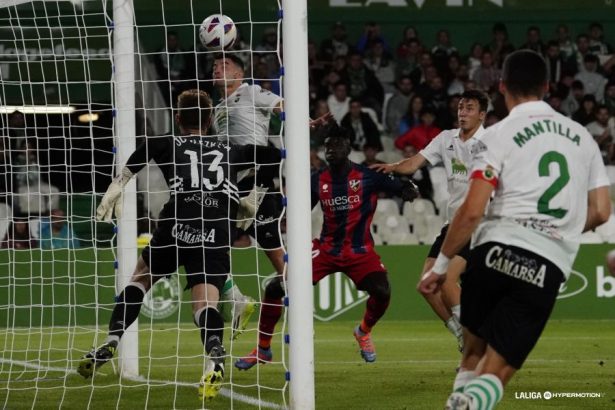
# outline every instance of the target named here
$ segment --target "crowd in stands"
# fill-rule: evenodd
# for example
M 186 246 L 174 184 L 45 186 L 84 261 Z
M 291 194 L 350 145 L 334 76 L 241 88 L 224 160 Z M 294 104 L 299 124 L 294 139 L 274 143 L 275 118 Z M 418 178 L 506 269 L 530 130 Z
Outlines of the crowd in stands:
M 26 126 L 22 112 L 16 111 L 8 116 L 6 136 L 0 138 L 0 248 L 23 249 L 40 248 L 44 249 L 77 248 L 79 243 L 70 226 L 64 211 L 59 208 L 60 196 L 58 188 L 49 183 L 46 176 L 41 170 L 36 136 Z

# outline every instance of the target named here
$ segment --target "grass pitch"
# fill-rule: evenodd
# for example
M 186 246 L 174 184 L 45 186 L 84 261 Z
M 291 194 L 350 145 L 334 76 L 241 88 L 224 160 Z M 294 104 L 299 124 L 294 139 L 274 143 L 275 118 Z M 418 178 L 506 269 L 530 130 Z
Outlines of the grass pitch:
M 115 361 L 102 367 L 94 378 L 86 380 L 74 372 L 78 359 L 94 341 L 96 332 L 91 328 L 27 330 L 0 330 L 0 344 L 3 348 L 0 364 L 0 407 L 8 409 L 85 409 L 140 409 L 201 408 L 196 387 L 203 370 L 202 348 L 198 331 L 188 326 L 156 325 L 142 329 L 140 336 L 140 380 L 121 380 L 114 372 Z M 451 388 L 459 358 L 454 339 L 438 321 L 388 321 L 384 319 L 374 330 L 374 340 L 378 354 L 377 362 L 369 365 L 363 362 L 352 334 L 353 322 L 315 323 L 316 404 L 318 409 L 441 409 Z M 499 409 L 615 409 L 615 321 L 563 321 L 551 321 L 525 366 L 507 387 Z M 246 372 L 238 372 L 227 360 L 227 378 L 221 395 L 203 407 L 215 409 L 283 408 L 288 403 L 281 345 L 279 335 L 274 341 L 274 363 L 258 366 Z M 227 351 L 235 358 L 249 353 L 256 339 L 256 330 L 251 328 L 235 342 L 226 341 Z M 556 397 L 566 394 L 590 393 L 601 397 Z M 550 400 L 542 398 L 547 391 L 554 395 Z

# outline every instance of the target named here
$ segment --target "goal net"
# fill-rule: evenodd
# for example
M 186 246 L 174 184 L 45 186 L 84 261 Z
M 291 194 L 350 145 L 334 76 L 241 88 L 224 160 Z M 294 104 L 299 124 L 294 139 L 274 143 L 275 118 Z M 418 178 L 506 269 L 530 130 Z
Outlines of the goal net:
M 119 108 L 127 95 L 117 91 L 127 85 L 118 80 L 118 54 L 113 43 L 117 20 L 112 0 L 54 1 L 0 0 L 0 120 L 3 132 L 0 143 L 0 406 L 6 408 L 191 408 L 209 406 L 216 408 L 283 408 L 288 406 L 288 372 L 285 347 L 285 317 L 278 323 L 273 339 L 273 363 L 241 372 L 232 365 L 257 345 L 259 306 L 267 279 L 277 274 L 257 241 L 245 235 L 233 238 L 231 252 L 231 277 L 242 293 L 256 300 L 255 312 L 244 333 L 232 341 L 231 321 L 238 308 L 232 298 L 219 304 L 225 315 L 224 345 L 227 353 L 225 378 L 220 393 L 212 404 L 199 402 L 197 389 L 206 361 L 199 330 L 193 323 L 192 303 L 183 268 L 155 284 L 145 297 L 136 327 L 129 329 L 119 348 L 126 352 L 103 366 L 86 380 L 75 371 L 82 356 L 106 340 L 110 315 L 131 271 L 121 273 L 124 257 L 135 260 L 154 232 L 170 192 L 160 168 L 151 160 L 136 177 L 136 195 L 125 195 L 125 217 L 112 223 L 98 222 L 95 217 L 100 198 L 131 152 L 122 147 L 122 138 L 132 138 L 116 128 L 120 119 L 133 118 L 136 145 L 147 139 L 180 133 L 174 122 L 174 105 L 180 91 L 196 88 L 209 92 L 215 104 L 225 99 L 211 79 L 215 52 L 202 48 L 197 32 L 203 19 L 218 12 L 232 17 L 240 34 L 232 51 L 245 62 L 245 81 L 281 96 L 281 6 L 274 0 L 170 1 L 134 1 L 134 111 L 126 113 Z M 282 148 L 283 118 L 272 115 L 266 142 Z M 271 196 L 283 188 L 283 177 L 275 174 L 275 187 L 267 193 Z M 128 373 L 122 360 L 137 367 Z M 117 241 L 122 233 L 130 239 Z M 136 231 L 125 232 L 136 224 Z

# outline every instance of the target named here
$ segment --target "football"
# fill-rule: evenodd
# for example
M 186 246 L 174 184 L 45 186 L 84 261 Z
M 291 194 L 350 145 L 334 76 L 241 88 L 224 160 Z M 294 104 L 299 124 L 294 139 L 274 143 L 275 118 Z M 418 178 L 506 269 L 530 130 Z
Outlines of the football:
M 219 51 L 231 48 L 237 37 L 237 29 L 232 19 L 226 15 L 220 14 L 213 14 L 206 18 L 201 24 L 199 31 L 199 37 L 202 44 L 207 50 L 215 51 Z

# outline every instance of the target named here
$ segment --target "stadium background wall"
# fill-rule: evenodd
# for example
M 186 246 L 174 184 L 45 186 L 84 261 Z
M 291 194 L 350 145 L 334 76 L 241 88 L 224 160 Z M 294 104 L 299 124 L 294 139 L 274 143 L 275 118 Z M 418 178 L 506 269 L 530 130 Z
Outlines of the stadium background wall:
M 10 328 L 18 326 L 83 326 L 98 323 L 106 327 L 114 300 L 114 256 L 110 249 L 81 249 L 74 251 L 63 250 L 49 251 L 0 251 L 0 265 L 11 269 L 0 276 L 0 322 Z M 553 315 L 553 319 L 615 319 L 615 278 L 605 274 L 604 256 L 614 245 L 582 245 L 574 267 L 575 272 L 562 290 Z M 429 250 L 427 246 L 384 246 L 377 249 L 389 271 L 393 291 L 392 302 L 384 320 L 428 320 L 436 318 L 415 290 L 415 286 L 424 258 Z M 365 298 L 339 273 L 339 280 L 329 276 L 315 292 L 315 317 L 320 320 L 345 320 L 361 318 Z M 187 323 L 192 321 L 189 292 L 173 291 L 171 285 L 152 291 L 158 308 L 167 312 L 155 312 L 148 317 L 142 312 L 140 320 L 177 323 L 178 318 Z M 270 267 L 264 256 L 254 250 L 240 250 L 233 253 L 234 277 L 246 294 L 258 296 L 256 276 L 250 268 L 258 257 L 260 273 L 267 272 Z M 185 280 L 180 274 L 179 285 L 183 288 Z M 174 303 L 172 296 L 179 298 Z M 181 296 L 183 303 L 177 303 Z

